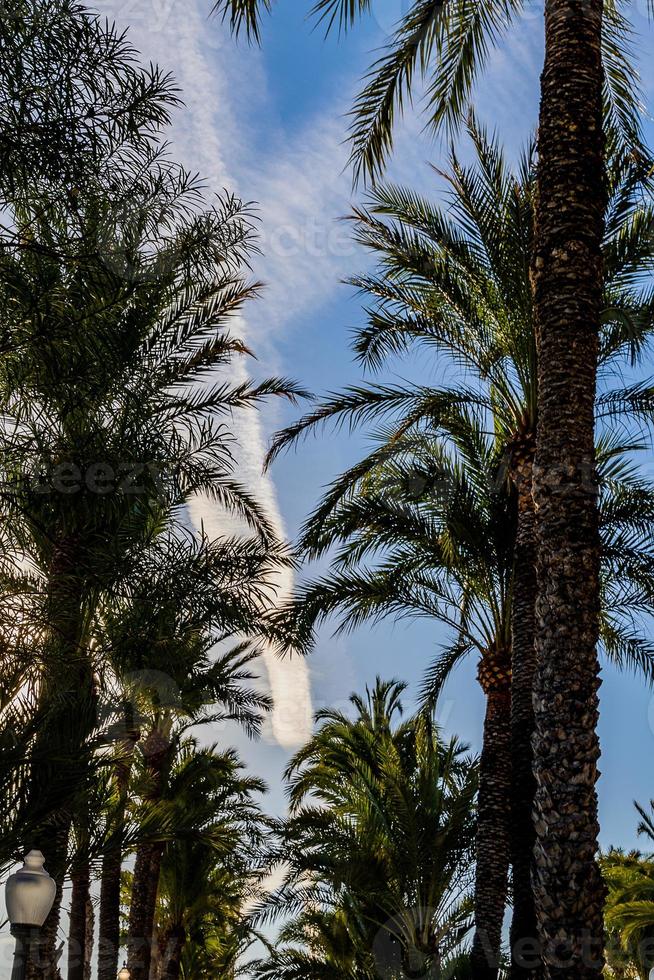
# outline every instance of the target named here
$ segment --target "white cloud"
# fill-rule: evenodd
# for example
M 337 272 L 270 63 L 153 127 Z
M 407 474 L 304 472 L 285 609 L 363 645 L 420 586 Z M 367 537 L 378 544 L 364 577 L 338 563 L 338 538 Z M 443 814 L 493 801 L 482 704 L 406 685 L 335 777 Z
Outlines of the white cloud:
M 140 50 L 142 57 L 172 71 L 182 91 L 185 108 L 175 115 L 173 134 L 175 158 L 204 177 L 209 189 L 227 188 L 248 198 L 248 188 L 235 175 L 235 164 L 240 153 L 236 100 L 231 97 L 234 80 L 224 66 L 229 59 L 220 31 L 207 20 L 209 5 L 205 0 L 185 2 L 178 0 L 110 0 L 100 12 L 116 19 L 120 27 L 130 26 L 130 41 Z M 298 657 L 281 660 L 269 649 L 264 656 L 271 691 L 275 704 L 271 722 L 271 734 L 282 747 L 290 748 L 304 742 L 311 732 L 312 710 L 309 676 L 306 663 Z M 243 412 L 234 417 L 238 441 L 238 475 L 253 491 L 283 536 L 284 529 L 274 485 L 270 477 L 262 472 L 264 441 L 261 418 L 253 412 Z M 203 524 L 209 533 L 218 534 L 230 529 L 223 513 L 209 500 L 200 496 L 189 510 L 195 526 Z M 253 344 L 253 333 L 263 341 L 263 330 L 252 329 L 246 321 L 240 321 L 240 331 Z M 245 379 L 246 369 L 242 361 L 235 361 L 229 377 L 236 382 Z M 249 52 L 250 69 L 246 74 L 252 84 L 257 75 L 259 58 L 255 52 Z M 291 593 L 294 579 L 289 571 L 279 587 L 280 598 Z M 274 344 L 274 337 L 265 336 L 269 358 Z M 267 330 L 275 330 L 280 324 L 268 321 Z
M 248 308 L 247 319 L 239 324 L 259 357 L 262 373 L 288 373 L 279 362 L 278 341 L 306 313 L 316 314 L 336 296 L 341 279 L 364 264 L 353 246 L 343 217 L 349 212 L 352 198 L 351 175 L 347 168 L 346 113 L 359 83 L 356 78 L 343 78 L 328 106 L 314 114 L 295 119 L 289 135 L 269 91 L 262 53 L 234 40 L 215 18 L 209 18 L 210 0 L 110 0 L 102 10 L 130 29 L 130 37 L 144 57 L 173 72 L 186 106 L 174 116 L 174 156 L 206 178 L 208 189 L 227 187 L 247 199 L 255 197 L 261 222 L 262 257 L 255 271 L 267 285 L 262 299 Z M 526 74 L 536 78 L 540 43 L 532 24 L 521 24 L 504 48 L 494 52 L 480 94 L 480 107 L 492 106 L 492 119 L 502 118 L 501 135 L 514 144 L 528 137 L 524 124 L 534 100 L 531 89 L 515 90 L 516 62 Z M 274 737 L 284 747 L 296 744 L 308 735 L 312 707 L 307 666 L 300 661 L 281 662 L 269 654 L 265 660 L 276 705 L 271 727 Z M 389 177 L 435 196 L 439 182 L 427 165 L 429 159 L 442 162 L 444 146 L 421 134 L 423 120 L 411 113 L 398 127 Z M 261 472 L 266 430 L 274 426 L 276 410 L 272 405 L 261 417 L 250 413 L 238 416 L 239 469 L 282 532 L 283 525 L 273 480 Z M 193 509 L 193 520 L 217 531 L 225 519 L 208 500 L 199 499 Z M 241 378 L 246 370 L 240 363 L 233 369 Z M 290 575 L 282 590 L 293 588 Z

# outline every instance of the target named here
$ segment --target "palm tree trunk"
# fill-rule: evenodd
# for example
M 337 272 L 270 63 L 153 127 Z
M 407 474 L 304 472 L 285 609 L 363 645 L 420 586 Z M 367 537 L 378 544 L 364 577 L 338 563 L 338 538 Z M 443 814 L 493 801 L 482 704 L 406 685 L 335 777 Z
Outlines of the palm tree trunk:
M 121 875 L 122 867 L 125 818 L 129 782 L 135 745 L 140 737 L 140 733 L 126 711 L 125 720 L 128 730 L 123 743 L 124 750 L 116 765 L 115 777 L 117 786 L 118 799 L 110 844 L 103 854 L 101 877 L 98 947 L 98 980 L 115 980 L 118 971 L 120 940 Z
M 596 859 L 598 828 L 596 785 L 600 752 L 597 734 L 599 673 L 597 654 L 599 595 L 599 542 L 594 451 L 594 408 L 602 285 L 601 247 L 605 198 L 603 165 L 601 40 L 603 0 L 546 0 L 546 55 L 543 75 L 538 148 L 539 152 L 534 281 L 539 360 L 538 439 L 533 481 L 538 533 L 535 716 L 535 899 L 546 976 L 601 980 L 604 934 L 602 913 L 604 889 Z
M 162 860 L 165 848 L 164 844 L 156 842 L 151 848 L 148 882 L 148 888 L 144 920 L 144 931 L 149 940 L 148 949 L 151 955 L 156 938 L 155 929 L 156 906 L 158 893 Z M 149 977 L 149 962 L 148 965 L 148 973 Z
M 142 843 L 137 851 L 133 877 L 130 906 L 128 942 L 128 964 L 131 980 L 148 980 L 151 955 L 149 948 L 146 952 L 145 922 L 147 917 L 147 906 L 150 889 L 149 874 L 150 870 L 152 845 Z
M 93 902 L 90 893 L 87 902 L 86 927 L 86 935 L 84 965 L 84 980 L 91 980 L 95 929 L 95 915 Z
M 122 848 L 117 846 L 103 855 L 101 869 L 98 952 L 98 980 L 115 980 L 118 971 L 120 939 L 120 911 L 121 889 Z
M 512 479 L 518 498 L 518 515 L 514 559 L 514 573 L 511 620 L 512 677 L 511 686 L 511 744 L 512 766 L 511 821 L 511 855 L 513 886 L 513 912 L 511 926 L 511 980 L 535 979 L 543 973 L 539 950 L 532 882 L 532 871 L 535 836 L 533 809 L 536 785 L 533 773 L 533 756 L 532 741 L 534 729 L 533 691 L 535 668 L 535 608 L 537 588 L 536 573 L 537 553 L 535 515 L 532 491 L 534 444 L 528 439 L 513 452 Z
M 130 907 L 128 946 L 128 967 L 132 980 L 149 980 L 150 967 L 154 937 L 155 912 L 161 865 L 165 845 L 160 842 L 143 842 L 137 850 Z M 162 796 L 165 764 L 170 750 L 170 740 L 155 727 L 151 730 L 142 746 L 142 750 L 151 781 L 147 796 L 150 803 L 155 804 Z
M 471 956 L 472 974 L 474 980 L 496 980 L 499 966 L 502 930 L 507 898 L 510 842 L 510 796 L 511 786 L 510 721 L 511 717 L 509 659 L 508 654 L 485 658 L 480 665 L 480 682 L 486 694 L 487 703 L 480 763 L 480 777 L 478 801 L 477 856 L 474 906 L 475 916 L 475 931 Z
M 164 953 L 163 944 L 165 940 L 165 935 L 158 930 L 155 923 L 155 928 L 153 933 L 152 954 L 150 969 L 150 980 L 162 980 L 162 971 L 164 963 Z
M 183 926 L 180 925 L 176 926 L 171 926 L 166 932 L 164 939 L 163 969 L 161 974 L 162 980 L 179 980 L 181 969 L 181 960 L 184 947 L 186 940 L 186 932 Z
M 88 922 L 88 911 L 90 903 L 90 871 L 88 862 L 77 868 L 71 876 L 72 884 L 72 891 L 69 930 L 68 959 L 68 980 L 85 980 L 85 967 L 87 960 Z
M 128 966 L 131 980 L 149 980 L 154 934 L 154 925 L 157 895 L 164 845 L 157 843 L 144 843 L 138 847 L 135 864 L 130 909 L 128 945 Z
M 73 814 L 70 804 L 86 776 L 86 742 L 96 720 L 97 703 L 92 666 L 85 643 L 84 584 L 79 573 L 76 542 L 68 540 L 55 547 L 48 576 L 46 612 L 47 631 L 44 668 L 41 682 L 40 703 L 46 721 L 36 739 L 32 753 L 28 806 L 43 815 L 40 826 L 31 843 L 43 852 L 48 870 L 58 885 L 55 902 L 41 933 L 39 958 L 33 975 L 47 978 L 59 976 L 56 952 L 63 882 L 67 871 L 67 853 Z

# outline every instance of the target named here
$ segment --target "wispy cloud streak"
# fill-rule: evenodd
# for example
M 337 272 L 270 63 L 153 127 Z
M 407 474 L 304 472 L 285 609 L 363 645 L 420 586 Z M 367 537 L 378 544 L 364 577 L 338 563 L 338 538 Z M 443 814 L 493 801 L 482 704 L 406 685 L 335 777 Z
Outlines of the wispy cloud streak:
M 225 64 L 228 59 L 221 36 L 207 21 L 208 3 L 174 0 L 133 0 L 123 3 L 110 0 L 100 12 L 116 19 L 120 27 L 130 26 L 130 39 L 144 57 L 172 71 L 182 91 L 185 108 L 176 115 L 172 134 L 176 159 L 205 178 L 208 190 L 226 188 L 248 198 L 246 181 L 236 178 L 235 163 L 239 155 L 239 127 L 233 112 L 234 100 L 229 97 L 233 81 Z M 291 748 L 305 741 L 311 731 L 312 707 L 309 674 L 306 663 L 298 657 L 280 660 L 271 649 L 264 656 L 270 689 L 275 704 L 270 727 L 271 735 L 282 747 Z M 262 472 L 265 444 L 261 417 L 253 412 L 239 412 L 234 419 L 238 445 L 236 452 L 239 479 L 252 490 L 282 537 L 285 531 L 274 485 L 270 476 Z M 214 503 L 200 495 L 189 508 L 191 521 L 213 535 L 234 529 L 225 515 Z M 267 374 L 274 349 L 274 338 L 242 319 L 237 326 L 251 344 L 264 339 L 268 355 L 264 359 Z M 230 378 L 238 383 L 246 377 L 246 364 L 238 360 L 231 369 Z M 287 571 L 279 585 L 280 599 L 292 592 L 293 574 Z M 257 57 L 252 53 L 249 77 L 252 82 L 257 67 Z M 268 321 L 268 328 L 274 331 L 276 324 L 274 319 Z M 268 296 L 265 307 L 270 313 L 271 301 Z

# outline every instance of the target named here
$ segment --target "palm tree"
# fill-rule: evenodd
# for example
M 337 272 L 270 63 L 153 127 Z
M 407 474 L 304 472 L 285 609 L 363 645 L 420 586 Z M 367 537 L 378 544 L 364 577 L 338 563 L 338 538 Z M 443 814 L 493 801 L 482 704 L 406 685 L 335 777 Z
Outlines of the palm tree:
M 41 842 L 56 880 L 63 885 L 72 819 L 94 776 L 100 694 L 95 675 L 97 648 L 93 646 L 99 602 L 115 591 L 135 553 L 147 545 L 185 501 L 198 488 L 249 520 L 261 548 L 276 550 L 266 518 L 234 478 L 228 433 L 215 418 L 264 394 L 267 386 L 206 384 L 207 374 L 246 349 L 227 329 L 227 320 L 257 289 L 239 270 L 254 246 L 248 210 L 227 196 L 210 207 L 202 206 L 198 183 L 168 160 L 158 144 L 171 107 L 179 101 L 171 79 L 154 68 L 142 70 L 126 38 L 78 5 L 58 0 L 52 4 L 12 4 L 2 28 L 2 79 L 0 93 L 5 131 L 0 174 L 3 216 L 0 290 L 2 294 L 0 397 L 2 408 L 3 527 L 3 640 L 8 646 L 2 665 L 3 843 L 8 857 L 19 847 Z M 237 629 L 255 598 L 241 600 L 223 591 Z M 45 931 L 52 963 L 61 892 Z M 244 579 L 255 541 L 244 545 L 244 557 L 229 567 Z M 87 875 L 85 859 L 75 870 L 80 895 Z M 271 588 L 263 580 L 256 587 L 260 597 Z
M 354 496 L 321 527 L 324 544 L 340 545 L 334 572 L 301 591 L 299 624 L 303 633 L 332 612 L 340 611 L 344 629 L 371 618 L 417 615 L 433 617 L 450 626 L 455 635 L 451 646 L 439 659 L 430 673 L 426 694 L 433 702 L 452 669 L 470 652 L 479 656 L 478 675 L 487 703 L 480 768 L 479 815 L 475 909 L 477 936 L 472 955 L 498 963 L 511 851 L 510 667 L 513 596 L 513 556 L 517 522 L 516 492 L 504 492 L 498 472 L 502 454 L 475 431 L 465 444 L 460 437 L 457 456 L 448 458 L 436 440 L 408 438 L 394 445 L 395 459 L 386 458 L 377 472 L 369 472 Z M 652 679 L 654 655 L 643 610 L 651 606 L 652 548 L 633 549 L 633 537 L 654 514 L 653 492 L 616 461 L 610 444 L 601 455 L 604 569 L 602 635 L 605 652 L 623 667 L 642 670 Z M 407 500 L 408 487 L 414 495 Z
M 601 866 L 608 892 L 605 914 L 607 935 L 610 941 L 608 961 L 615 976 L 628 976 L 627 969 L 632 968 L 638 980 L 647 980 L 653 962 L 652 949 L 654 942 L 654 863 L 651 856 L 645 856 L 636 851 L 627 853 L 617 850 L 612 850 L 601 857 Z
M 378 975 L 371 964 L 363 962 L 362 952 L 357 941 L 351 935 L 351 929 L 342 912 L 319 910 L 307 911 L 297 916 L 281 929 L 275 943 L 267 952 L 267 956 L 248 964 L 252 974 L 258 980 L 321 980 L 373 980 Z
M 463 0 L 435 3 L 430 0 L 412 0 L 403 11 L 387 44 L 366 75 L 364 87 L 354 102 L 350 135 L 355 175 L 374 179 L 382 174 L 393 144 L 395 122 L 410 99 L 417 77 L 427 84 L 423 108 L 430 130 L 454 129 L 465 117 L 476 84 L 492 51 L 517 23 L 526 6 L 524 0 L 482 0 L 478 3 Z M 609 0 L 604 5 L 603 61 L 605 70 L 602 83 L 606 127 L 612 138 L 626 148 L 647 154 L 641 140 L 639 77 L 631 62 L 633 30 L 620 4 Z M 262 14 L 273 9 L 273 0 L 216 0 L 212 11 L 228 21 L 235 34 L 244 31 L 250 39 L 260 42 Z M 374 12 L 372 0 L 314 0 L 309 10 L 328 32 L 336 29 L 345 34 L 359 19 Z
M 535 245 L 533 259 L 534 301 L 539 363 L 539 417 L 534 489 L 538 541 L 535 750 L 536 802 L 536 900 L 547 972 L 556 974 L 563 944 L 569 970 L 582 978 L 600 978 L 603 963 L 602 886 L 597 861 L 597 731 L 599 568 L 598 512 L 594 482 L 594 409 L 602 295 L 601 252 L 605 201 L 605 135 L 621 137 L 626 150 L 640 152 L 639 126 L 632 96 L 633 73 L 620 45 L 629 29 L 615 3 L 603 0 L 571 4 L 569 0 L 545 0 L 546 62 L 541 81 Z M 428 104 L 432 126 L 460 119 L 474 81 L 493 41 L 508 29 L 523 6 L 518 0 L 444 3 L 416 0 L 402 19 L 386 53 L 378 60 L 354 109 L 354 165 L 375 177 L 391 145 L 394 114 L 411 88 L 415 72 L 429 73 Z M 370 0 L 318 0 L 314 9 L 345 27 L 371 8 Z M 217 9 L 230 13 L 235 28 L 243 24 L 256 35 L 260 8 L 269 6 L 268 0 L 218 0 Z M 590 935 L 594 953 L 583 947 Z
M 175 764 L 185 732 L 189 726 L 221 720 L 232 720 L 241 724 L 250 735 L 257 735 L 264 712 L 270 708 L 270 699 L 256 692 L 252 683 L 256 680 L 249 667 L 259 652 L 246 644 L 228 651 L 212 663 L 208 655 L 215 642 L 215 637 L 205 638 L 191 634 L 184 644 L 178 642 L 175 669 L 170 676 L 173 695 L 172 701 L 157 691 L 151 705 L 148 722 L 137 749 L 140 772 L 140 795 L 143 801 L 140 819 L 156 818 L 158 811 L 172 812 L 173 827 L 178 831 L 189 815 L 183 801 L 190 770 L 176 771 Z M 146 837 L 137 848 L 129 916 L 128 967 L 134 980 L 147 980 L 149 973 L 160 871 L 165 849 L 165 839 Z
M 477 597 L 494 611 L 479 650 L 503 650 L 504 702 L 511 672 L 511 730 L 513 773 L 511 835 L 514 892 L 513 945 L 534 935 L 535 925 L 531 884 L 533 783 L 531 755 L 535 617 L 535 533 L 531 483 L 537 419 L 536 343 L 528 266 L 533 242 L 533 167 L 528 153 L 517 176 L 511 173 L 498 147 L 473 121 L 469 130 L 477 152 L 477 163 L 464 168 L 453 155 L 448 178 L 452 192 L 445 211 L 401 187 L 378 188 L 368 210 L 356 212 L 357 239 L 379 257 L 379 272 L 352 280 L 372 300 L 368 324 L 355 339 L 355 351 L 364 364 L 377 370 L 387 358 L 424 345 L 450 358 L 457 383 L 443 390 L 372 386 L 350 390 L 329 400 L 279 436 L 271 455 L 313 427 L 330 419 L 358 422 L 382 418 L 381 446 L 337 480 L 305 526 L 302 543 L 310 556 L 321 556 L 332 544 L 360 531 L 369 547 L 396 539 L 398 569 L 423 546 L 425 562 L 443 565 L 436 529 L 428 524 L 434 509 L 449 503 L 430 498 L 430 489 L 459 483 L 433 439 L 454 440 L 476 492 L 480 516 L 455 512 L 451 526 L 463 555 L 477 531 L 489 549 L 477 544 L 464 561 L 484 562 L 488 570 L 502 568 L 499 590 L 487 576 Z M 621 359 L 637 359 L 651 330 L 653 310 L 648 278 L 651 263 L 649 243 L 654 215 L 641 198 L 638 172 L 618 162 L 614 170 L 605 244 L 604 328 L 600 360 L 608 380 Z M 497 958 L 506 884 L 508 821 L 505 809 L 489 798 L 489 857 L 496 870 L 480 869 L 484 889 L 494 887 L 495 900 L 480 896 L 478 918 Z M 596 411 L 604 429 L 616 411 L 641 423 L 653 409 L 649 385 L 604 390 Z M 401 579 L 382 591 L 373 614 L 383 605 L 398 611 L 410 591 Z M 493 502 L 493 489 L 503 487 L 513 502 L 502 504 L 516 513 L 497 534 L 498 503 Z M 342 560 L 344 567 L 361 557 L 364 546 L 358 536 Z M 505 726 L 489 743 L 501 750 L 508 738 Z M 379 488 L 393 486 L 393 516 Z M 483 789 L 480 802 L 480 827 L 486 827 Z M 484 430 L 492 429 L 494 445 L 485 443 Z M 604 448 L 611 460 L 617 448 L 610 442 Z M 389 429 L 386 416 L 400 416 Z M 370 519 L 368 535 L 361 530 Z
M 385 615 L 428 615 L 445 622 L 455 630 L 453 644 L 434 668 L 428 698 L 433 704 L 447 674 L 468 652 L 479 654 L 478 678 L 486 698 L 483 745 L 480 762 L 476 857 L 477 867 L 474 905 L 476 930 L 472 959 L 493 960 L 497 969 L 508 886 L 511 783 L 510 730 L 512 554 L 516 522 L 515 496 L 499 491 L 497 477 L 502 457 L 501 449 L 470 428 L 465 435 L 460 424 L 457 456 L 444 450 L 429 433 L 397 440 L 377 472 L 370 471 L 354 496 L 322 524 L 321 541 L 340 545 L 334 572 L 301 592 L 299 613 L 303 631 L 338 609 L 343 615 L 343 627 L 350 628 L 366 618 L 378 619 Z
M 164 980 L 179 980 L 187 946 L 196 946 L 196 953 L 213 951 L 217 966 L 218 945 L 224 957 L 236 936 L 239 950 L 248 931 L 245 903 L 259 896 L 258 882 L 263 866 L 262 850 L 263 818 L 252 797 L 266 788 L 260 782 L 242 774 L 242 766 L 233 751 L 220 755 L 215 748 L 206 752 L 207 767 L 214 778 L 191 782 L 186 788 L 183 803 L 186 811 L 184 835 L 166 844 L 162 862 L 156 917 L 160 965 L 156 975 Z
M 9 349 L 0 366 L 3 412 L 3 466 L 11 492 L 5 495 L 4 515 L 14 555 L 27 557 L 43 597 L 31 666 L 42 713 L 49 721 L 33 740 L 27 807 L 47 810 L 47 795 L 76 780 L 83 757 L 91 765 L 89 737 L 97 722 L 98 698 L 90 636 L 101 596 L 116 589 L 126 565 L 171 513 L 176 513 L 195 492 L 203 491 L 250 523 L 253 533 L 273 550 L 278 547 L 266 516 L 234 477 L 227 418 L 235 408 L 252 406 L 269 394 L 293 394 L 293 386 L 274 380 L 259 385 L 209 382 L 209 375 L 248 349 L 228 331 L 227 322 L 257 290 L 241 271 L 254 247 L 249 211 L 228 195 L 203 208 L 198 182 L 168 161 L 156 147 L 157 123 L 166 122 L 158 91 L 141 80 L 141 97 L 151 99 L 151 119 L 144 110 L 134 115 L 135 145 L 128 148 L 109 196 L 102 180 L 88 181 L 70 194 L 64 185 L 56 201 L 35 192 L 14 204 L 12 216 L 16 231 L 3 251 L 2 328 Z M 58 814 L 53 806 L 32 843 L 44 845 L 54 877 L 63 882 L 71 815 L 64 806 Z M 98 171 L 117 154 L 109 126 L 103 154 L 96 153 Z M 58 913 L 57 901 L 44 935 L 52 953 Z
M 295 756 L 288 768 L 291 816 L 279 824 L 277 860 L 287 865 L 284 881 L 268 901 L 272 912 L 307 910 L 298 923 L 298 931 L 310 931 L 321 922 L 336 941 L 336 927 L 341 932 L 340 976 L 345 976 L 343 956 L 355 976 L 394 975 L 397 970 L 436 969 L 459 948 L 470 924 L 468 894 L 474 830 L 473 806 L 477 785 L 476 768 L 456 740 L 443 744 L 428 713 L 397 723 L 404 685 L 378 680 L 365 699 L 353 695 L 354 718 L 330 710 L 317 713 L 318 732 Z M 327 976 L 328 962 L 316 976 Z
M 109 596 L 102 606 L 99 627 L 93 637 L 104 663 L 103 684 L 110 706 L 118 701 L 122 707 L 113 729 L 103 722 L 114 759 L 113 797 L 108 823 L 107 840 L 103 848 L 102 883 L 100 907 L 100 974 L 108 980 L 114 980 L 117 969 L 119 942 L 120 877 L 124 848 L 127 794 L 132 769 L 156 707 L 200 716 L 210 701 L 212 718 L 219 706 L 251 730 L 257 723 L 257 712 L 268 704 L 248 690 L 250 675 L 248 663 L 255 650 L 235 652 L 216 657 L 211 648 L 220 648 L 237 633 L 254 636 L 265 632 L 265 613 L 277 570 L 287 557 L 252 539 L 198 540 L 178 531 L 157 536 L 149 549 L 137 555 L 121 584 L 120 594 Z
M 608 959 L 612 977 L 621 978 L 633 977 L 639 980 L 648 980 L 651 968 L 654 963 L 654 860 L 651 854 L 643 854 L 637 851 L 626 853 L 619 849 L 612 849 L 602 855 L 601 866 L 608 892 L 605 913 L 607 936 L 609 940 Z M 641 806 L 635 805 L 641 819 L 638 831 L 654 842 L 654 823 L 651 816 Z M 654 801 L 649 805 L 654 811 Z
M 140 283 L 141 298 L 135 302 L 134 287 L 122 280 L 103 294 L 96 276 L 92 281 L 51 280 L 53 269 L 38 271 L 51 282 L 41 301 L 48 324 L 48 342 L 34 340 L 28 357 L 23 350 L 20 365 L 12 364 L 12 392 L 5 415 L 14 415 L 17 433 L 7 454 L 20 492 L 9 499 L 8 518 L 16 517 L 16 535 L 43 577 L 45 630 L 40 638 L 44 668 L 39 681 L 40 699 L 61 709 L 37 740 L 31 776 L 32 795 L 41 799 L 65 773 L 52 771 L 53 760 L 69 760 L 75 771 L 98 712 L 89 647 L 93 611 L 103 591 L 112 589 L 130 552 L 151 532 L 154 518 L 203 489 L 247 517 L 273 548 L 269 526 L 250 497 L 231 477 L 232 462 L 222 424 L 209 419 L 279 389 L 276 382 L 257 387 L 218 385 L 200 394 L 189 386 L 200 383 L 207 368 L 226 362 L 242 344 L 218 328 L 221 317 L 234 311 L 251 292 L 225 257 L 225 245 L 231 235 L 236 255 L 240 254 L 241 214 L 236 202 L 224 202 L 223 209 L 193 218 L 193 227 L 179 228 L 179 254 L 168 272 L 168 282 L 156 279 L 158 303 L 152 282 Z M 53 873 L 63 879 L 67 824 L 62 821 L 55 854 L 51 827 L 42 829 Z M 204 279 L 192 251 L 206 248 L 207 226 L 212 226 L 221 243 L 222 275 L 209 254 Z M 112 313 L 101 317 L 94 341 L 103 354 L 88 360 L 88 323 L 96 315 L 90 305 L 108 304 Z M 46 490 L 25 479 L 36 457 L 50 469 L 52 483 Z M 114 477 L 113 490 L 97 492 L 87 479 L 99 466 Z M 57 467 L 63 466 L 80 480 L 73 495 L 57 486 Z M 33 273 L 23 256 L 12 271 L 22 291 Z M 143 470 L 138 493 L 126 493 L 121 467 L 127 466 L 127 476 Z M 39 740 L 49 747 L 50 757 L 37 767 Z M 29 321 L 41 332 L 40 316 Z M 74 390 L 70 387 L 71 372 L 78 377 Z M 26 302 L 36 299 L 28 290 Z M 9 307 L 16 316 L 16 302 Z
M 548 0 L 545 6 L 546 42 L 538 136 L 539 164 L 533 278 L 539 366 L 539 412 L 533 486 L 538 544 L 537 574 L 534 772 L 536 778 L 534 892 L 547 975 L 560 975 L 558 964 L 582 980 L 603 977 L 603 913 L 604 889 L 596 857 L 599 831 L 596 788 L 600 750 L 597 732 L 599 675 L 598 659 L 600 550 L 594 429 L 602 292 L 602 246 L 606 198 L 602 96 L 603 0 L 595 0 L 576 6 L 572 17 L 567 2 Z
M 4 213 L 35 194 L 54 200 L 61 198 L 62 188 L 80 188 L 90 180 L 108 190 L 124 168 L 131 153 L 144 149 L 168 120 L 170 112 L 180 101 L 170 77 L 154 66 L 142 67 L 126 36 L 111 23 L 79 5 L 75 0 L 36 0 L 27 4 L 21 0 L 8 0 L 0 50 L 0 110 L 3 121 L 4 140 L 0 152 L 0 205 Z M 10 221 L 4 222 L 0 234 L 4 245 L 12 242 L 29 251 L 31 244 Z

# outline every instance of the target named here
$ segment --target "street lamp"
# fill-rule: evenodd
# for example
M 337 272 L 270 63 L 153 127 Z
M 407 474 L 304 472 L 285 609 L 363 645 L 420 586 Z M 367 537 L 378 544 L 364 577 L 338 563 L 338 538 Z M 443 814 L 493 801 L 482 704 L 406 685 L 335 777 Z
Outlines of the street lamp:
M 126 962 L 124 962 L 123 966 L 117 975 L 117 980 L 131 980 L 131 975 Z
M 44 868 L 44 856 L 39 850 L 31 850 L 25 857 L 23 867 L 9 877 L 6 887 L 6 906 L 12 934 L 16 940 L 15 954 L 11 980 L 24 980 L 28 961 L 32 947 L 38 938 L 41 929 L 53 905 L 56 893 L 56 884 Z

